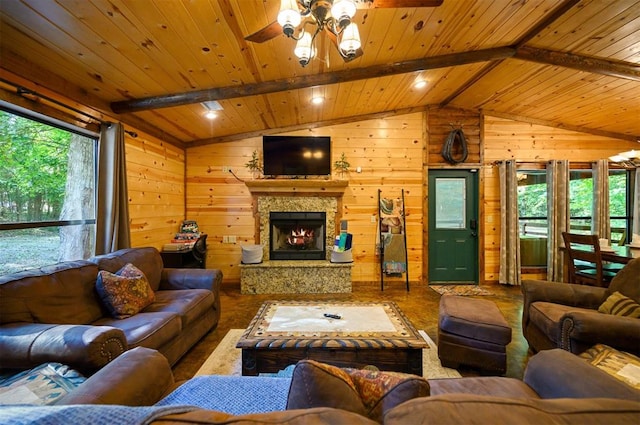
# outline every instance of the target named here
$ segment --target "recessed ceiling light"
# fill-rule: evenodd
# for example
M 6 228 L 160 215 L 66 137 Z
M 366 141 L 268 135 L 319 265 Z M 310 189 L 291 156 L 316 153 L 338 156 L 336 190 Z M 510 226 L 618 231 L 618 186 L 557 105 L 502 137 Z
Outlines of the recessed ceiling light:
M 216 112 L 212 110 L 208 110 L 210 111 L 205 112 L 204 117 L 205 115 L 205 118 L 212 120 L 216 118 L 217 116 Z
M 322 104 L 324 101 L 324 97 L 320 96 L 315 96 L 311 98 L 311 103 L 317 105 Z
M 427 84 L 427 81 L 423 80 L 419 80 L 414 83 L 414 87 L 418 89 L 424 88 Z

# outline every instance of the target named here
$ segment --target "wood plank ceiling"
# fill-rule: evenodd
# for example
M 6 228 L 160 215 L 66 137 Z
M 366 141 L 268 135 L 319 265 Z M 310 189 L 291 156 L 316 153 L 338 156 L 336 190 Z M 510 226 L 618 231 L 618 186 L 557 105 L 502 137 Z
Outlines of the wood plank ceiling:
M 640 2 L 632 0 L 447 0 L 437 7 L 381 8 L 359 9 L 354 20 L 359 26 L 364 55 L 346 64 L 323 34 L 317 38 L 318 55 L 306 68 L 299 65 L 293 53 L 294 42 L 282 35 L 261 44 L 243 39 L 276 19 L 280 0 L 1 0 L 0 5 L 0 93 L 5 101 L 15 99 L 15 83 L 34 82 L 33 87 L 65 95 L 77 103 L 184 147 L 442 106 L 479 110 L 498 116 L 633 140 L 640 140 Z M 201 100 L 218 100 L 224 109 L 214 121 L 205 119 Z M 312 105 L 309 99 L 318 93 L 326 98 L 322 105 Z M 422 90 L 412 87 L 416 80 L 428 81 Z

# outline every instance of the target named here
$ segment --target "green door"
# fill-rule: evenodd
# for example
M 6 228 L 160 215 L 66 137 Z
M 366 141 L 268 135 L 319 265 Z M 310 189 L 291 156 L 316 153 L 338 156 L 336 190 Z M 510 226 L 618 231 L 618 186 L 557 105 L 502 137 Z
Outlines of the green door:
M 428 177 L 429 196 L 428 201 L 429 207 L 428 252 L 429 274 L 428 279 L 430 283 L 447 284 L 478 284 L 478 193 L 477 170 L 429 170 Z

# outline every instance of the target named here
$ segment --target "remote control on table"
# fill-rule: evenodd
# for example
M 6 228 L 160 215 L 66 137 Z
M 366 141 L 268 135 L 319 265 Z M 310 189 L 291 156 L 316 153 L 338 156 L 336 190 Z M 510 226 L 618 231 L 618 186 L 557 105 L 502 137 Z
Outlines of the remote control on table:
M 324 316 L 328 318 L 337 319 L 341 319 L 341 317 L 340 315 L 325 313 Z

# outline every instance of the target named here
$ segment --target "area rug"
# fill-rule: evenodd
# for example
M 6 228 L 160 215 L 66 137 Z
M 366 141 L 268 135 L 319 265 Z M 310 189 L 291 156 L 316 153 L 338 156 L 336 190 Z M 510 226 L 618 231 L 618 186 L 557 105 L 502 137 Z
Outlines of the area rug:
M 241 329 L 231 329 L 225 336 L 213 352 L 197 372 L 195 376 L 206 375 L 224 375 L 241 376 L 241 350 L 234 347 L 244 331 Z M 437 346 L 423 330 L 418 330 L 419 334 L 423 337 L 430 347 L 423 350 L 423 375 L 429 379 L 438 378 L 461 377 L 457 370 L 443 367 L 442 366 L 437 355 Z
M 492 292 L 480 287 L 476 285 L 429 285 L 429 288 L 433 290 L 442 295 L 448 295 L 475 296 L 480 296 L 493 295 Z

